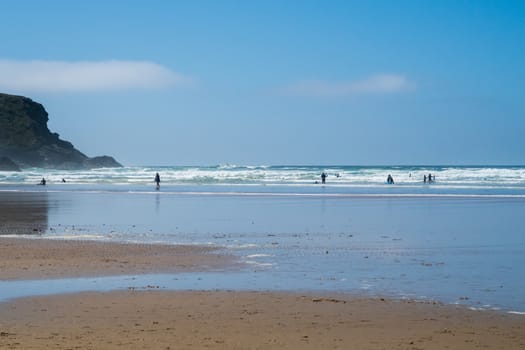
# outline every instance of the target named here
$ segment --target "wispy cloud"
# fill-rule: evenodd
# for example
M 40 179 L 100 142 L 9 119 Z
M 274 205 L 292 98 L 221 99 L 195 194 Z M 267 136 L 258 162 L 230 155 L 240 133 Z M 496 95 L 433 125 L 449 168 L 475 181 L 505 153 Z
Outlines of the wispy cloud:
M 281 91 L 285 94 L 291 95 L 321 97 L 329 97 L 350 96 L 372 94 L 388 94 L 401 92 L 410 90 L 415 88 L 415 83 L 411 82 L 406 76 L 397 74 L 376 74 L 361 80 L 341 82 L 317 81 L 300 81 L 284 87 Z
M 80 61 L 76 62 L 58 61 L 44 61 L 40 60 L 28 61 L 4 60 L 0 59 L 0 90 L 8 92 L 23 92 L 27 91 L 50 92 L 102 91 L 132 89 L 143 89 L 164 87 L 185 85 L 191 82 L 190 79 L 166 67 L 153 62 L 143 61 L 122 61 L 118 60 L 100 61 Z

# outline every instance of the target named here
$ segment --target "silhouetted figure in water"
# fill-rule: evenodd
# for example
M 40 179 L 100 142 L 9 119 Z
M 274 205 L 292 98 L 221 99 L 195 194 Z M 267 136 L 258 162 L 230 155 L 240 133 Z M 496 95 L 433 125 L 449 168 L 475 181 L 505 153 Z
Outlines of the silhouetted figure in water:
M 325 184 L 326 183 L 326 179 L 327 175 L 326 176 L 325 172 L 322 172 L 321 177 L 322 184 Z
M 424 183 L 428 182 L 427 181 L 427 177 L 428 176 L 424 175 Z
M 157 190 L 160 189 L 160 176 L 158 172 L 157 172 L 155 176 L 155 179 L 154 180 L 156 184 L 156 188 Z
M 433 179 L 431 173 L 429 173 L 428 177 L 428 181 L 429 183 L 433 181 Z
M 45 178 L 42 178 L 42 179 L 39 184 L 40 185 L 41 185 L 45 186 L 46 185 L 46 181 Z
M 387 178 L 387 183 L 390 184 L 394 184 L 394 180 L 392 176 L 389 174 Z
M 62 179 L 62 183 L 66 183 L 66 181 L 63 177 Z

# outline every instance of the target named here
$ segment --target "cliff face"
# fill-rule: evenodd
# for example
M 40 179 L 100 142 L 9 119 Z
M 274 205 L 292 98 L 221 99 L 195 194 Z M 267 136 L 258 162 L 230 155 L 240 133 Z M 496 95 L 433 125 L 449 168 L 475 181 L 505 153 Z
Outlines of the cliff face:
M 85 169 L 101 167 L 122 167 L 110 156 L 90 158 L 76 149 L 71 143 L 60 139 L 58 134 L 50 132 L 47 126 L 48 114 L 42 105 L 28 98 L 0 93 L 0 157 L 7 157 L 22 168 L 33 167 L 64 169 Z

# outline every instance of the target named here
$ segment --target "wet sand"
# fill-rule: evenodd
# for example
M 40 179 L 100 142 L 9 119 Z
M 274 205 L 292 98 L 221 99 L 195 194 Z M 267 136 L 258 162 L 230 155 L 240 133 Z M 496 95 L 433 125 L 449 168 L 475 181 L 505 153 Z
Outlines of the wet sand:
M 258 292 L 237 292 L 231 291 L 197 292 L 129 291 L 103 293 L 86 293 L 18 299 L 14 302 L 0 304 L 0 349 L 251 349 L 489 349 L 525 349 L 525 317 L 486 311 L 475 311 L 448 305 L 376 299 L 363 299 L 342 295 L 324 295 Z
M 204 291 L 162 291 L 153 286 L 146 286 L 144 290 L 130 289 L 126 291 L 92 292 L 24 298 L 0 304 L 0 349 L 208 349 L 412 349 L 525 349 L 525 316 L 486 311 L 475 311 L 460 307 L 429 302 L 425 303 L 364 298 L 347 295 L 270 292 Z M 137 273 L 202 271 L 231 268 L 237 263 L 231 256 L 219 254 L 213 247 L 104 243 L 98 242 L 33 239 L 1 238 L 0 243 L 0 279 L 5 280 L 109 275 Z
M 239 274 L 230 274 L 227 279 L 218 278 L 211 288 L 227 289 L 288 290 L 361 291 L 365 293 L 422 298 L 509 310 L 525 311 L 523 267 L 525 266 L 524 199 L 442 198 L 384 198 L 279 196 L 280 187 L 267 189 L 269 196 L 258 196 L 201 194 L 209 187 L 203 185 L 196 196 L 177 192 L 197 190 L 190 186 L 173 187 L 171 192 L 164 186 L 161 192 L 150 193 L 131 186 L 95 185 L 77 186 L 69 183 L 61 189 L 47 188 L 48 192 L 24 192 L 30 188 L 21 186 L 22 192 L 0 192 L 0 201 L 6 211 L 0 213 L 0 233 L 26 232 L 60 240 L 77 239 L 171 244 L 208 245 L 211 241 L 216 246 L 227 247 L 217 253 L 230 253 L 251 264 Z M 228 191 L 228 186 L 213 187 L 217 191 Z M 101 268 L 100 274 L 111 275 Z M 152 284 L 163 284 L 154 280 Z M 16 296 L 13 291 L 8 296 Z
M 206 246 L 111 243 L 88 241 L 65 241 L 41 239 L 0 238 L 0 280 L 41 279 L 73 277 L 107 276 L 114 275 L 157 273 L 167 273 L 216 270 L 235 266 L 234 257 L 218 253 L 219 248 Z

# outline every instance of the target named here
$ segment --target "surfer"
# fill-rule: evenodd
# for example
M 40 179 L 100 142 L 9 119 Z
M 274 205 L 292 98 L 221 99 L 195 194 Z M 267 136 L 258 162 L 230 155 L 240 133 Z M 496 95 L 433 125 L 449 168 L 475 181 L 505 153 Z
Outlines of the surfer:
M 429 173 L 428 177 L 428 181 L 429 183 L 433 181 L 431 173 Z
M 39 184 L 40 185 L 41 185 L 45 186 L 46 185 L 46 181 L 45 178 L 42 178 L 42 179 Z
M 326 179 L 327 175 L 326 176 L 325 172 L 322 172 L 321 177 L 322 184 L 325 184 L 326 183 Z
M 156 188 L 157 190 L 160 189 L 160 176 L 158 172 L 157 172 L 155 176 L 155 179 L 154 180 L 156 184 Z
M 390 184 L 394 184 L 394 180 L 392 176 L 389 174 L 387 178 L 387 183 Z
M 428 176 L 424 175 L 424 180 L 423 178 L 425 184 L 427 181 L 427 177 Z

